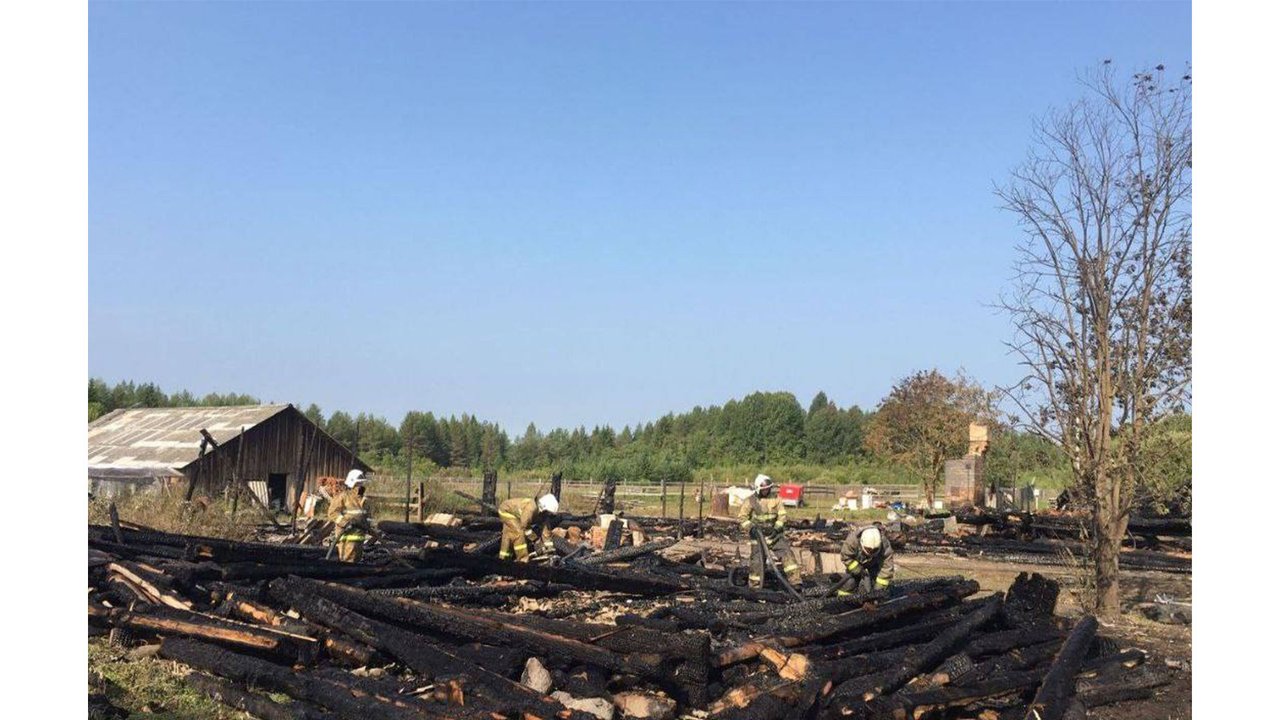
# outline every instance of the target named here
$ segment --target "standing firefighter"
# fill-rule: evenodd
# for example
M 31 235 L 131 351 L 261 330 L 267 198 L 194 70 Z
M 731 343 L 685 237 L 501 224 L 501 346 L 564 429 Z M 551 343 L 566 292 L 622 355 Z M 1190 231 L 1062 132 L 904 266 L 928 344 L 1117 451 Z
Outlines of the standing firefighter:
M 857 592 L 867 592 L 873 589 L 880 590 L 887 589 L 892 581 L 895 573 L 895 564 L 892 547 L 888 539 L 878 527 L 872 526 L 860 530 L 855 527 L 846 537 L 841 548 L 841 558 L 846 567 L 848 575 L 836 595 L 851 595 Z
M 527 562 L 530 554 L 528 543 L 540 543 L 543 551 L 549 553 L 553 550 L 549 529 L 549 517 L 558 512 L 558 500 L 554 495 L 546 494 L 536 500 L 532 498 L 511 498 L 503 502 L 499 507 L 499 515 L 503 527 L 499 555 L 500 559 L 514 559 L 518 562 Z M 535 533 L 535 525 L 539 531 Z
M 365 484 L 367 480 L 362 471 L 353 468 L 348 474 L 344 484 L 347 488 L 331 502 L 328 517 L 335 525 L 334 534 L 339 561 L 352 563 L 359 562 L 363 553 L 363 546 L 371 531 L 370 519 L 365 507 Z
M 766 545 L 779 561 L 783 572 L 792 585 L 798 585 L 801 581 L 799 563 L 790 548 L 784 533 L 786 512 L 781 500 L 773 495 L 774 486 L 771 477 L 759 473 L 754 480 L 755 492 L 744 500 L 737 515 L 742 527 L 751 541 L 751 561 L 749 579 L 751 586 L 763 588 L 766 563 L 753 530 L 758 530 L 763 534 Z

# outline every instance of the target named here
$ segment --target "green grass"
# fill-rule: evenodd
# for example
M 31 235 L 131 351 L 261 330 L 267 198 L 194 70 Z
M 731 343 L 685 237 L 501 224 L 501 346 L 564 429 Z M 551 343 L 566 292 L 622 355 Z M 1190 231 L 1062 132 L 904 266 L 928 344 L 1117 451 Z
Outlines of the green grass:
M 127 651 L 109 646 L 104 638 L 94 638 L 88 642 L 88 669 L 100 671 L 111 683 L 108 696 L 112 703 L 129 711 L 131 718 L 150 718 L 158 720 L 242 720 L 248 717 L 246 713 L 235 711 L 211 699 L 190 687 L 182 680 L 187 670 L 175 662 L 152 658 L 136 660 L 127 659 Z

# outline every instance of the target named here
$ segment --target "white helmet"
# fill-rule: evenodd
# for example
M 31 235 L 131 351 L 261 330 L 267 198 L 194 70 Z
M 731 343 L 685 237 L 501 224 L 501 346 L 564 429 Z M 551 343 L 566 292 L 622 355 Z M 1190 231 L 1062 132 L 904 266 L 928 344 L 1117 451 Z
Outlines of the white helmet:
M 358 484 L 366 483 L 368 480 L 360 469 L 352 469 L 348 474 L 344 484 L 349 488 L 353 488 Z
M 540 510 L 549 513 L 558 513 L 559 505 L 557 498 L 551 494 L 547 494 L 539 498 L 537 503 Z
M 769 476 L 762 474 L 758 474 L 753 481 L 754 487 L 757 492 L 763 489 L 767 489 L 773 487 L 773 481 Z
M 863 548 L 868 551 L 873 551 L 879 548 L 881 544 L 881 534 L 878 528 L 872 527 L 862 531 L 860 535 L 860 543 Z

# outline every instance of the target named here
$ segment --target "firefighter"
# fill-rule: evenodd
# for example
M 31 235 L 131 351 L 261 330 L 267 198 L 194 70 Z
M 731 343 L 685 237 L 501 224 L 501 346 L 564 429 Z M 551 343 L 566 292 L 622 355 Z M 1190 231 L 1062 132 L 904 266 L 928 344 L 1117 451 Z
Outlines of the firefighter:
M 365 484 L 368 480 L 360 469 L 353 469 L 348 474 L 344 484 L 346 489 L 333 500 L 329 508 L 328 517 L 335 525 L 334 534 L 339 561 L 354 563 L 361 561 L 364 543 L 371 531 L 370 519 L 365 506 Z
M 749 581 L 753 587 L 763 588 L 766 564 L 753 530 L 758 529 L 763 533 L 766 545 L 773 553 L 789 582 L 793 585 L 801 583 L 800 566 L 786 539 L 784 532 L 786 512 L 781 500 L 774 496 L 774 483 L 768 475 L 758 474 L 753 482 L 755 492 L 746 498 L 740 507 L 738 516 L 742 529 L 747 533 L 751 543 L 751 553 Z
M 846 536 L 841 548 L 841 558 L 846 567 L 847 575 L 836 594 L 841 596 L 852 595 L 856 592 L 867 592 L 873 589 L 887 590 L 895 575 L 895 563 L 891 544 L 880 528 L 875 525 L 861 529 L 855 528 Z
M 546 494 L 536 500 L 532 498 L 511 498 L 503 502 L 499 507 L 499 515 L 503 528 L 499 553 L 499 559 L 514 559 L 518 562 L 527 562 L 530 556 L 529 542 L 535 543 L 535 547 L 548 554 L 554 551 L 550 534 L 550 517 L 558 512 L 558 499 L 553 494 Z

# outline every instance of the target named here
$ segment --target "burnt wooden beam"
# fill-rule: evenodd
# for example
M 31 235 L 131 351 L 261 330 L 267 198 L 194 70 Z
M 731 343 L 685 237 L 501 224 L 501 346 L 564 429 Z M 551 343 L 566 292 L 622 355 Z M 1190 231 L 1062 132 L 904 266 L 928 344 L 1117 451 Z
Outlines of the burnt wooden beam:
M 765 642 L 777 643 L 783 647 L 795 647 L 835 637 L 864 628 L 871 627 L 926 610 L 931 610 L 952 604 L 978 591 L 978 584 L 974 581 L 967 581 L 952 588 L 904 597 L 876 607 L 854 611 L 822 620 L 815 619 L 810 623 L 812 627 L 804 631 L 768 638 L 762 638 L 723 650 L 713 660 L 713 666 L 722 667 L 757 657 Z
M 515 646 L 573 661 L 592 664 L 614 671 L 631 673 L 644 677 L 656 678 L 661 675 L 663 668 L 660 656 L 655 653 L 617 654 L 597 646 L 523 626 L 511 619 L 501 621 L 443 606 L 431 605 L 405 598 L 384 598 L 333 584 L 299 581 L 300 587 L 309 587 L 312 592 L 365 615 L 423 628 L 435 635 L 441 635 L 501 646 Z
M 1045 676 L 1025 716 L 1025 720 L 1061 720 L 1074 691 L 1074 680 L 1086 657 L 1097 630 L 1097 619 L 1086 614 L 1072 629 Z
M 1061 641 L 1056 639 L 1041 643 L 1013 649 L 1009 652 L 970 666 L 957 673 L 942 670 L 931 678 L 932 684 L 970 684 L 1011 671 L 1030 669 L 1052 659 L 1061 647 Z
M 423 707 L 407 707 L 371 697 L 354 695 L 348 687 L 295 671 L 291 668 L 194 640 L 178 638 L 167 638 L 161 643 L 160 656 L 243 684 L 251 684 L 269 691 L 283 693 L 298 700 L 319 705 L 332 711 L 340 718 L 387 718 L 394 720 L 444 719 L 449 715 L 432 713 L 425 704 L 417 703 Z
M 336 716 L 311 702 L 296 699 L 288 704 L 278 703 L 265 696 L 251 692 L 243 686 L 227 680 L 200 672 L 192 672 L 183 679 L 184 683 L 196 689 L 215 701 L 244 712 L 262 720 L 330 720 Z
M 895 720 L 918 720 L 936 713 L 1016 692 L 1029 692 L 1039 684 L 1044 676 L 1044 672 L 1032 670 L 1005 674 L 972 686 L 944 687 L 916 692 L 877 697 L 866 703 L 861 698 L 829 705 L 824 717 L 865 719 L 876 718 L 891 718 Z
M 1045 622 L 1018 628 L 984 634 L 971 640 L 964 648 L 965 653 L 974 657 L 1004 653 L 1013 649 L 1054 640 L 1059 641 L 1065 639 L 1066 633 L 1050 622 Z
M 901 627 L 865 635 L 849 640 L 827 645 L 805 645 L 803 651 L 809 656 L 818 660 L 833 660 L 860 655 L 870 652 L 884 650 L 933 638 L 941 631 L 957 622 L 963 615 L 978 608 L 978 604 L 969 601 L 956 607 L 928 613 Z
M 904 685 L 914 677 L 935 667 L 981 627 L 995 618 L 1003 603 L 1003 595 L 997 594 L 988 598 L 974 611 L 924 645 L 911 648 L 895 672 L 865 692 L 864 699 L 869 700 L 877 696 L 891 693 Z
M 310 662 L 318 651 L 318 646 L 314 638 L 284 632 L 178 609 L 159 606 L 132 609 L 118 608 L 109 609 L 90 604 L 89 616 L 112 626 L 156 635 L 189 637 L 260 652 L 270 653 L 295 661 Z
M 484 688 L 486 698 L 504 707 L 541 716 L 555 714 L 561 707 L 558 703 L 506 678 L 491 672 L 448 650 L 423 635 L 407 631 L 352 611 L 326 598 L 318 596 L 307 582 L 297 577 L 273 580 L 267 590 L 278 601 L 287 603 L 309 620 L 346 633 L 358 640 L 389 654 L 417 673 L 431 678 L 464 674 Z
M 581 565 L 591 566 L 614 562 L 620 562 L 636 558 L 674 545 L 676 541 L 674 538 L 666 538 L 637 545 L 621 547 L 613 550 L 598 553 L 574 561 Z
M 441 568 L 455 568 L 467 571 L 465 576 L 474 577 L 497 575 L 554 583 L 570 584 L 582 589 L 606 591 L 648 596 L 660 596 L 687 591 L 690 586 L 671 580 L 654 578 L 650 575 L 615 569 L 599 570 L 565 566 L 553 567 L 541 564 L 506 561 L 493 557 L 452 551 L 441 548 L 429 548 L 422 551 L 419 559 L 427 566 Z

